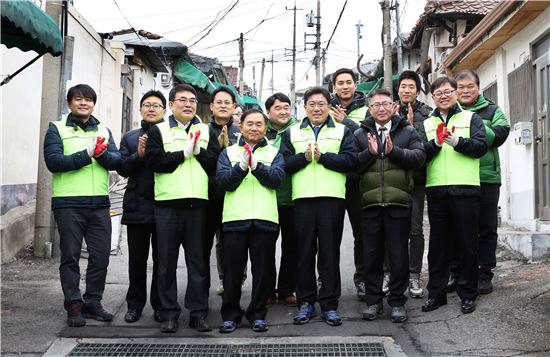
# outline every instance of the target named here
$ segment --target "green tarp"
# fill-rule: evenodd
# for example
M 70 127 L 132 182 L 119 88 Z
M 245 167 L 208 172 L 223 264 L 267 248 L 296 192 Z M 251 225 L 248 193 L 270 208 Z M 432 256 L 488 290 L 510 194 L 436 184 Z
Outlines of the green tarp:
M 179 60 L 174 67 L 174 75 L 180 82 L 190 84 L 202 89 L 209 93 L 211 93 L 216 87 L 209 79 L 206 75 L 194 66 L 188 62 L 184 60 Z
M 1 5 L 0 9 L 1 15 L 1 43 L 9 48 L 16 47 L 23 51 L 33 50 L 40 55 L 47 53 L 57 56 L 61 55 L 63 51 L 62 35 L 55 21 L 39 7 L 29 0 L 0 0 Z
M 243 97 L 240 96 L 237 89 L 233 86 L 217 82 L 213 82 L 214 86 L 217 88 L 221 86 L 227 87 L 228 88 L 235 94 L 237 106 L 238 105 L 242 107 L 245 105 L 245 100 L 244 102 Z
M 357 85 L 357 90 L 362 92 L 368 95 L 373 89 L 379 88 L 383 86 L 384 79 L 385 78 L 381 77 L 377 79 L 379 80 L 374 81 L 364 82 Z M 398 79 L 399 79 L 399 75 L 394 75 L 392 76 L 393 88 L 396 88 Z

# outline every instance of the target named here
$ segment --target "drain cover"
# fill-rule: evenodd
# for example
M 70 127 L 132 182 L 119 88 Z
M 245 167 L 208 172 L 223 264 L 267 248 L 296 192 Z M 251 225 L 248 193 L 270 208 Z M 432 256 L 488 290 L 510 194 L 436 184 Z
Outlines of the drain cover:
M 124 357 L 128 356 L 137 357 L 166 357 L 170 356 L 191 357 L 249 357 L 253 356 L 270 357 L 304 357 L 355 356 L 359 357 L 376 356 L 387 356 L 382 343 L 326 343 L 304 344 L 243 344 L 239 345 L 235 344 L 149 344 L 127 343 L 83 343 L 77 345 L 67 356 L 106 357 Z

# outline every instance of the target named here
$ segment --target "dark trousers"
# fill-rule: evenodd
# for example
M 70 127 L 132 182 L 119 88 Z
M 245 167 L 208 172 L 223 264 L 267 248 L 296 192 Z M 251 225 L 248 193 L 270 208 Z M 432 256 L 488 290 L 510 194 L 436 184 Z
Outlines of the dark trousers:
M 427 287 L 430 298 L 443 298 L 446 293 L 446 286 L 449 278 L 451 259 L 456 256 L 461 268 L 457 279 L 457 293 L 462 300 L 474 300 L 478 295 L 477 285 L 478 281 L 478 231 L 479 209 L 479 197 L 448 196 L 435 198 L 428 196 L 428 212 L 430 224 L 430 236 L 428 257 L 429 271 L 429 281 Z
M 211 285 L 210 258 L 215 237 L 216 239 L 216 256 L 219 279 L 223 281 L 223 238 L 222 221 L 223 201 L 209 200 L 208 205 L 207 216 L 205 240 L 204 249 L 204 253 L 203 253 L 207 270 L 207 283 L 208 289 Z
M 354 282 L 356 283 L 365 281 L 364 271 L 363 248 L 361 220 L 361 194 L 359 188 L 359 183 L 355 180 L 349 180 L 346 184 L 346 189 L 345 208 L 347 212 L 351 227 L 354 241 L 354 258 L 355 270 L 353 278 Z
M 340 260 L 340 247 L 343 230 L 343 222 L 345 210 L 345 200 L 336 198 L 322 197 L 314 198 L 299 199 L 295 201 L 295 229 L 298 245 L 298 251 L 296 281 L 297 299 L 299 304 L 307 302 L 311 304 L 318 300 L 323 311 L 336 310 L 341 293 Z M 320 274 L 322 278 L 322 284 L 318 295 L 317 290 L 315 272 L 315 260 L 317 252 L 319 246 Z
M 153 271 L 150 292 L 150 304 L 155 311 L 159 306 L 159 300 L 157 283 L 158 267 L 157 233 L 155 224 L 127 224 L 127 230 L 129 261 L 128 271 L 129 275 L 129 287 L 126 296 L 128 308 L 142 311 L 147 301 L 147 265 L 149 254 L 149 247 L 152 246 Z
M 385 295 L 382 291 L 384 255 L 388 255 L 390 274 L 388 304 L 393 307 L 404 305 L 407 299 L 404 294 L 407 288 L 409 275 L 408 248 L 408 241 L 410 230 L 410 209 L 402 207 L 378 207 L 362 210 L 363 248 L 365 266 L 366 288 L 366 299 L 367 305 L 373 305 L 381 302 Z
M 256 320 L 264 320 L 267 312 L 266 303 L 273 286 L 273 268 L 275 264 L 275 245 L 277 238 L 277 233 L 260 230 L 253 226 L 249 230 L 241 232 L 224 232 L 224 292 L 222 298 L 221 314 L 224 321 L 241 321 L 244 313 L 240 306 L 242 279 L 248 258 L 248 253 L 250 253 L 252 276 L 252 289 L 251 300 L 246 311 L 246 318 L 252 323 Z
M 185 297 L 185 306 L 190 312 L 191 318 L 206 317 L 208 310 L 208 291 L 205 260 L 203 255 L 204 249 L 204 234 L 207 205 L 189 208 L 169 207 L 163 207 L 156 205 L 155 210 L 155 217 L 157 229 L 158 243 L 157 241 L 159 262 L 158 283 L 159 295 L 161 307 L 161 314 L 164 319 L 178 318 L 181 312 L 181 308 L 177 301 L 177 282 L 176 275 L 180 246 L 183 246 L 187 268 L 187 287 Z
M 415 185 L 411 195 L 411 227 L 409 241 L 409 273 L 411 278 L 420 278 L 422 268 L 422 264 L 425 245 L 425 241 L 423 231 L 423 221 L 425 197 L 425 187 L 424 183 L 419 185 Z
M 281 233 L 281 257 L 280 261 L 277 288 L 278 298 L 283 299 L 293 294 L 296 290 L 296 276 L 297 240 L 295 235 L 294 218 L 294 206 L 278 206 L 279 221 Z
M 110 254 L 111 236 L 111 221 L 108 207 L 95 209 L 87 208 L 60 208 L 54 210 L 54 217 L 57 224 L 60 237 L 60 279 L 66 308 L 71 301 L 82 301 L 86 304 L 96 304 L 101 301 L 104 290 Z M 86 290 L 82 297 L 80 289 L 80 271 L 79 262 L 83 238 L 85 239 L 89 255 L 86 273 Z
M 497 233 L 498 217 L 498 204 L 500 189 L 500 184 L 488 184 L 482 183 L 480 186 L 481 190 L 481 194 L 479 206 L 479 279 L 491 280 L 494 275 L 492 271 L 496 266 L 496 251 L 498 235 Z

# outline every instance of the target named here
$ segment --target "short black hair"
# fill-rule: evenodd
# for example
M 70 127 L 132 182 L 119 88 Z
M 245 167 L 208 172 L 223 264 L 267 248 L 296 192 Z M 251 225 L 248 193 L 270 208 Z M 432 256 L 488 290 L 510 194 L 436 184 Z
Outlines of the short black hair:
M 261 114 L 264 119 L 265 124 L 267 124 L 268 120 L 269 120 L 266 114 L 262 111 L 258 109 L 254 108 L 252 109 L 250 109 L 244 112 L 243 113 L 240 120 L 241 124 L 242 124 L 247 116 L 254 113 L 258 113 Z
M 163 94 L 159 91 L 154 90 L 150 90 L 143 95 L 140 101 L 140 108 L 146 98 L 152 97 L 156 97 L 161 100 L 162 105 L 166 108 L 166 99 Z
M 370 103 L 370 101 L 374 96 L 378 95 L 382 95 L 387 96 L 393 100 L 393 97 L 391 92 L 385 88 L 377 88 L 369 93 L 368 97 Z
M 86 84 L 79 84 L 70 88 L 67 93 L 67 102 L 71 102 L 74 97 L 78 95 L 83 97 L 92 99 L 93 103 L 96 104 L 97 100 L 97 95 L 93 88 L 90 86 Z
M 322 94 L 326 99 L 328 104 L 329 102 L 330 104 L 330 96 L 331 98 L 330 92 L 326 89 L 322 87 L 313 87 L 307 90 L 304 94 L 304 103 L 306 103 L 311 96 L 317 94 Z
M 357 77 L 356 75 L 351 69 L 347 68 L 341 68 L 339 69 L 333 73 L 332 78 L 332 83 L 333 85 L 336 84 L 336 78 L 341 74 L 350 74 L 355 84 L 357 81 Z
M 174 101 L 175 97 L 178 92 L 187 91 L 191 92 L 196 96 L 197 96 L 197 92 L 196 91 L 191 85 L 182 83 L 176 85 L 170 90 L 169 95 L 169 101 Z
M 236 102 L 236 98 L 235 94 L 229 87 L 225 86 L 220 86 L 213 91 L 210 97 L 210 103 L 213 103 L 216 95 L 221 92 L 224 92 L 230 95 L 234 103 Z
M 445 76 L 437 78 L 434 82 L 432 82 L 430 89 L 431 94 L 432 94 L 439 88 L 447 83 L 451 85 L 454 90 L 458 89 L 457 88 L 457 82 L 451 77 L 450 77 Z
M 282 102 L 287 103 L 291 106 L 291 101 L 289 97 L 286 95 L 280 92 L 276 93 L 275 93 L 268 98 L 265 102 L 265 105 L 266 111 L 269 111 L 271 107 L 272 107 L 276 100 L 278 100 Z
M 415 71 L 409 70 L 404 70 L 400 75 L 398 81 L 398 88 L 400 87 L 401 83 L 404 79 L 410 79 L 414 81 L 416 86 L 416 90 L 418 93 L 421 89 L 421 82 L 420 77 Z
M 468 78 L 474 79 L 474 80 L 478 88 L 480 85 L 479 77 L 476 71 L 469 69 L 465 69 L 461 71 L 455 76 L 455 80 L 458 81 L 470 77 Z

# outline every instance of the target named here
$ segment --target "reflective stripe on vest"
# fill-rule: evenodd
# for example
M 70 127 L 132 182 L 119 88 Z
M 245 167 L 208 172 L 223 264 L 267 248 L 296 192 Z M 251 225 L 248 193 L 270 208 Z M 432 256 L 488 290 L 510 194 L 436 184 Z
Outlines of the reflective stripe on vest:
M 348 118 L 359 124 L 364 120 L 367 114 L 368 110 L 368 106 L 363 106 L 355 109 L 348 114 L 347 115 Z
M 104 168 L 92 157 L 92 163 L 77 170 L 54 173 L 52 183 L 52 197 L 98 196 L 104 196 L 108 195 L 108 170 Z M 63 145 L 63 155 L 70 155 L 87 149 L 89 144 L 93 138 L 99 136 L 109 140 L 109 132 L 107 128 L 101 124 L 97 124 L 97 131 L 84 131 L 79 127 L 67 126 L 65 121 L 57 121 L 52 123 L 56 126 Z
M 427 178 L 426 187 L 454 185 L 468 185 L 479 186 L 480 182 L 479 175 L 479 160 L 455 151 L 450 145 L 443 144 L 440 152 L 435 155 L 427 164 Z M 455 132 L 459 137 L 470 138 L 470 126 L 473 113 L 469 111 L 464 110 L 452 116 L 448 121 L 447 126 L 449 130 L 454 126 Z M 437 125 L 442 122 L 441 118 L 430 116 L 424 123 L 427 138 L 430 140 L 435 139 Z
M 345 190 L 346 174 L 327 169 L 323 165 L 312 159 L 312 161 L 302 169 L 292 175 L 292 200 L 303 198 L 326 197 L 345 198 Z M 338 153 L 343 139 L 345 126 L 338 123 L 334 123 L 335 127 L 323 126 L 318 135 L 317 142 L 321 153 Z M 305 128 L 295 125 L 290 128 L 290 140 L 297 154 L 305 152 L 309 143 L 315 143 L 315 136 L 313 130 L 309 125 Z
M 208 176 L 200 164 L 196 157 L 193 155 L 187 158 L 171 173 L 161 173 L 155 172 L 154 176 L 155 180 L 155 200 L 160 201 L 191 198 L 208 199 Z M 200 147 L 206 149 L 209 142 L 209 129 L 207 125 L 201 123 L 197 124 L 192 124 L 188 133 L 184 128 L 177 126 L 170 128 L 169 121 L 157 124 L 163 141 L 163 147 L 166 152 L 175 152 L 182 151 L 189 139 L 190 134 L 200 130 L 201 132 L 198 143 Z
M 225 192 L 222 223 L 227 222 L 254 219 L 265 220 L 278 224 L 278 215 L 276 194 L 276 190 L 267 187 L 261 184 L 255 176 L 249 171 L 247 175 L 235 191 Z M 278 149 L 269 144 L 265 146 L 257 148 L 254 152 L 254 157 L 260 162 L 267 166 L 271 166 L 273 160 L 278 153 Z M 227 148 L 227 154 L 232 166 L 239 163 L 245 148 L 236 144 Z

